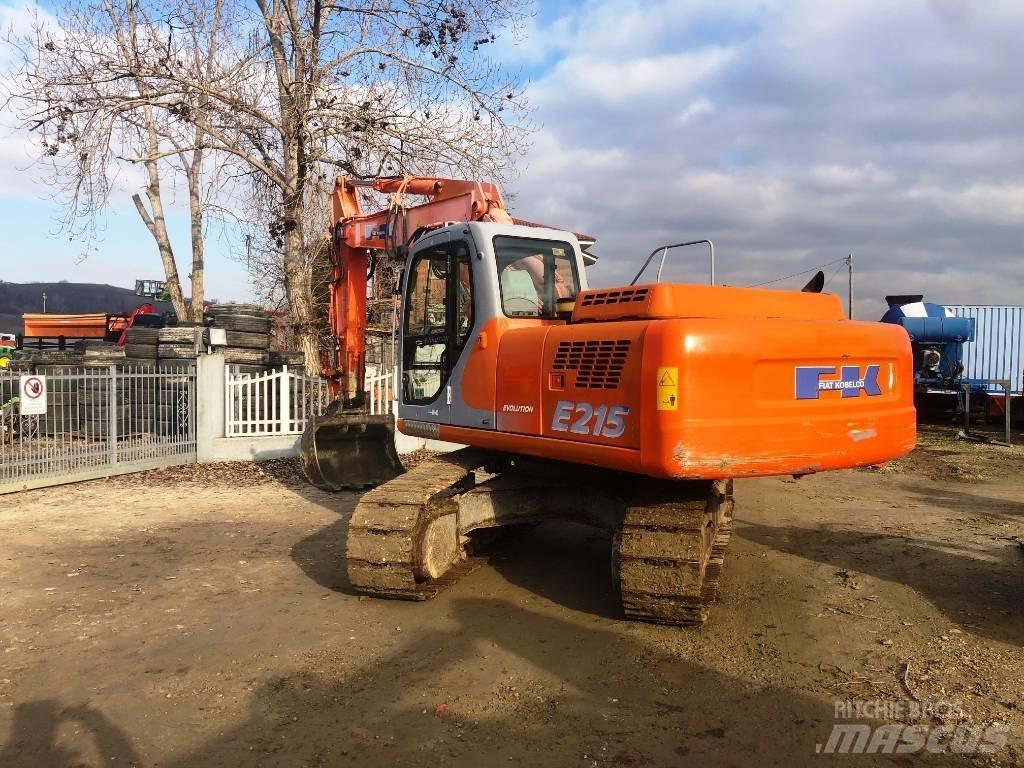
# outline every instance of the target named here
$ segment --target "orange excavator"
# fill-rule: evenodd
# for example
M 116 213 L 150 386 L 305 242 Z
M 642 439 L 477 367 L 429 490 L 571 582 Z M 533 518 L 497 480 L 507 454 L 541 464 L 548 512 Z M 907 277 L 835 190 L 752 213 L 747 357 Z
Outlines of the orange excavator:
M 794 475 L 882 463 L 909 452 L 915 443 L 912 358 L 907 334 L 895 326 L 846 320 L 838 296 L 816 293 L 659 282 L 672 244 L 656 248 L 630 285 L 589 290 L 580 242 L 571 232 L 514 223 L 495 184 L 405 176 L 361 181 L 339 178 L 333 190 L 330 323 L 337 343 L 323 370 L 336 401 L 331 413 L 312 422 L 303 437 L 303 465 L 312 483 L 331 489 L 376 486 L 362 496 L 348 524 L 345 543 L 347 576 L 354 589 L 367 594 L 402 599 L 428 599 L 464 572 L 487 529 L 562 517 L 607 529 L 613 536 L 611 572 L 626 616 L 671 624 L 703 623 L 715 598 L 732 524 L 733 478 Z M 461 444 L 467 448 L 436 455 L 403 472 L 394 444 L 393 417 L 368 415 L 363 388 L 368 265 L 381 257 L 403 263 L 396 377 L 398 430 L 408 435 Z M 391 196 L 387 209 L 367 215 L 360 210 L 359 193 L 365 187 Z M 656 281 L 640 280 L 658 259 Z

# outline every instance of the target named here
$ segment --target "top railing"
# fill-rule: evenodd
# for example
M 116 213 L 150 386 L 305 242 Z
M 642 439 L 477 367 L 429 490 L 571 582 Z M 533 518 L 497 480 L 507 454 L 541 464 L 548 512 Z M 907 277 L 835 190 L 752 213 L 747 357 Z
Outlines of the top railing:
M 715 262 L 714 245 L 712 241 L 708 239 L 698 240 L 660 246 L 652 251 L 637 274 L 630 283 L 630 285 L 635 285 L 654 258 L 659 252 L 662 253 L 656 276 L 656 282 L 660 283 L 662 273 L 668 252 L 671 249 L 704 244 L 708 246 L 710 261 L 710 285 L 715 285 Z

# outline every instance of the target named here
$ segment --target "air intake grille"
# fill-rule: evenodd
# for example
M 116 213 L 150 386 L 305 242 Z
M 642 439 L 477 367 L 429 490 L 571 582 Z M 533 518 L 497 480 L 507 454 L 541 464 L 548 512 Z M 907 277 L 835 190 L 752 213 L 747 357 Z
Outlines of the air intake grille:
M 591 292 L 584 295 L 581 301 L 583 307 L 640 302 L 646 299 L 649 289 L 644 287 L 642 288 L 628 288 Z
M 618 386 L 631 344 L 630 340 L 588 340 L 586 341 L 564 341 L 559 343 L 553 362 L 553 370 L 558 371 L 576 371 L 576 387 L 598 389 L 614 389 Z

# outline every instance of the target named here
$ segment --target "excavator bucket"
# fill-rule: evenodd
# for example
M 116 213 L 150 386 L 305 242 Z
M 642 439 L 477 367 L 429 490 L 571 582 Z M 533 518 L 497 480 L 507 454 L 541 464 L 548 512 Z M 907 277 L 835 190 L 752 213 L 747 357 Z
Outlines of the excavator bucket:
M 310 482 L 322 489 L 333 491 L 373 487 L 394 478 L 404 471 L 395 446 L 393 417 L 389 415 L 371 415 L 363 413 L 327 414 L 312 419 L 302 435 L 301 454 L 303 469 Z

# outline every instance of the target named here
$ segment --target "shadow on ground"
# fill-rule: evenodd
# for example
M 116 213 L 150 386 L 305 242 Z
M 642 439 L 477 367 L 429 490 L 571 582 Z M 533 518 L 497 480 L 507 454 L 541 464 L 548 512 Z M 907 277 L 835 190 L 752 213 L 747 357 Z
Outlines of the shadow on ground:
M 906 585 L 934 604 L 946 617 L 975 633 L 994 640 L 1019 645 L 1024 644 L 1024 612 L 1021 608 L 1024 564 L 1017 547 L 1003 546 L 990 550 L 988 559 L 981 559 L 971 550 L 958 551 L 944 542 L 872 533 L 841 528 L 810 528 L 766 526 L 743 521 L 737 528 L 738 536 L 766 547 L 798 556 L 841 569 L 858 571 L 877 578 Z
M 488 536 L 475 547 L 486 563 L 485 567 L 491 567 L 511 583 L 564 607 L 606 618 L 621 618 L 621 613 L 611 580 L 611 539 L 606 532 L 584 525 L 557 520 L 537 525 L 514 526 L 488 531 Z M 347 530 L 351 505 L 342 502 L 338 520 L 296 543 L 291 550 L 291 558 L 314 582 L 329 589 L 347 594 L 355 594 L 345 574 L 345 554 Z
M 970 493 L 945 486 L 916 483 L 903 483 L 900 488 L 919 498 L 924 504 L 968 515 L 980 515 L 988 517 L 1016 519 L 1024 517 L 1024 502 Z
M 583 626 L 491 598 L 458 598 L 445 605 L 451 629 L 422 631 L 358 669 L 347 669 L 325 650 L 303 671 L 262 681 L 255 690 L 254 703 L 236 725 L 192 750 L 159 763 L 164 768 L 195 768 L 199 766 L 415 766 L 566 765 L 607 766 L 748 765 L 755 755 L 761 765 L 818 765 L 815 745 L 826 741 L 833 725 L 833 703 L 778 688 L 760 687 L 664 654 L 632 634 L 592 625 Z M 0 755 L 3 768 L 63 768 L 77 762 L 55 742 L 58 726 L 70 717 L 91 731 L 110 766 L 152 764 L 134 750 L 128 736 L 115 730 L 99 716 L 69 713 L 56 702 L 32 702 L 19 707 L 12 736 Z M 551 681 L 543 686 L 504 677 L 500 654 L 515 654 L 536 671 L 530 676 Z M 893 765 L 891 756 L 849 756 L 847 763 Z M 963 764 L 934 754 L 927 764 Z M 458 680 L 478 692 L 463 697 Z M 917 764 L 914 756 L 903 756 L 901 765 Z M 447 713 L 434 714 L 438 703 L 446 703 Z

